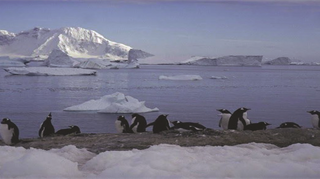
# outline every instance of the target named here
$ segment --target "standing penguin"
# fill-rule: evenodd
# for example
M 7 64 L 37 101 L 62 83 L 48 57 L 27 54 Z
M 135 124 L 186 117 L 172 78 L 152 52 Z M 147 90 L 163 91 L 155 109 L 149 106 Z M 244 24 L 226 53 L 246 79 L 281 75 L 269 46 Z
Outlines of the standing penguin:
M 132 119 L 130 129 L 131 130 L 135 133 L 143 132 L 147 131 L 146 130 L 147 123 L 145 117 L 136 113 L 132 114 Z
M 132 133 L 132 131 L 130 129 L 129 124 L 125 117 L 121 115 L 122 116 L 119 116 L 115 122 L 115 126 L 117 131 L 120 133 Z
M 17 126 L 9 119 L 8 118 L 4 118 L 1 123 L 0 131 L 1 135 L 2 138 L 5 144 L 9 145 L 14 144 L 19 142 L 19 130 Z
M 247 119 L 247 111 L 251 109 L 247 108 L 242 107 L 242 108 L 237 109 L 231 116 L 229 120 L 228 127 L 228 129 L 241 130 L 243 130 L 245 126 L 251 123 L 249 119 Z
M 220 127 L 225 130 L 229 128 L 228 127 L 229 120 L 232 114 L 231 113 L 231 112 L 225 109 L 218 109 L 217 111 L 221 112 L 221 118 L 219 122 L 219 127 Z
M 312 116 L 311 117 L 311 122 L 314 128 L 319 129 L 320 129 L 320 112 L 316 110 L 311 110 L 313 111 L 308 111 L 308 114 L 309 112 Z
M 42 137 L 40 138 L 45 137 L 51 135 L 55 133 L 55 131 L 54 127 L 51 122 L 52 116 L 50 112 L 49 114 L 45 120 L 41 125 L 39 131 L 39 137 Z
M 81 132 L 79 127 L 75 125 L 71 126 L 68 127 L 70 128 L 65 129 L 61 129 L 56 132 L 56 134 L 61 135 L 77 134 L 78 134 L 82 133 Z
M 266 130 L 266 126 L 270 125 L 269 123 L 265 122 L 261 122 L 257 123 L 252 123 L 248 125 L 247 124 L 244 128 L 244 130 L 249 130 L 253 131 L 260 130 Z
M 184 122 L 178 121 L 174 121 L 171 123 L 175 126 L 173 127 L 174 129 L 183 130 L 199 131 L 202 131 L 206 129 L 206 127 L 198 123 L 192 122 Z
M 168 130 L 170 129 L 169 119 L 168 121 L 167 117 L 168 115 L 160 115 L 155 121 L 147 125 L 147 127 L 153 125 L 153 133 L 157 133 Z

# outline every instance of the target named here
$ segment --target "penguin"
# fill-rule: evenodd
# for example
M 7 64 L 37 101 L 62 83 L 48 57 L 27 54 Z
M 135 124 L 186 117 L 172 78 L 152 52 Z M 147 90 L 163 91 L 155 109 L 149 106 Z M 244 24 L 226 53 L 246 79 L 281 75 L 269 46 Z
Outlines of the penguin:
M 281 126 L 278 127 L 276 128 L 301 128 L 301 126 L 293 122 L 285 122 L 279 125 Z
M 19 142 L 19 130 L 17 126 L 9 119 L 8 118 L 4 118 L 1 123 L 0 132 L 2 138 L 4 143 L 8 145 L 11 145 Z
M 145 132 L 146 130 L 147 123 L 145 117 L 136 113 L 132 114 L 132 119 L 130 127 L 130 131 L 131 129 L 134 133 Z
M 244 127 L 244 130 L 249 130 L 253 131 L 260 130 L 264 130 L 268 129 L 265 127 L 269 125 L 272 125 L 266 122 L 259 122 L 257 123 L 253 123 L 249 124 Z
M 228 129 L 239 130 L 243 130 L 245 126 L 251 123 L 249 119 L 247 119 L 247 111 L 251 109 L 247 108 L 242 107 L 242 108 L 237 109 L 231 116 L 229 120 L 228 127 Z
M 56 133 L 56 134 L 61 135 L 77 134 L 80 134 L 81 132 L 79 127 L 75 125 L 71 125 L 73 126 L 69 126 L 69 128 L 63 129 L 58 130 Z
M 165 131 L 171 129 L 169 120 L 167 118 L 168 115 L 159 115 L 157 119 L 153 122 L 147 125 L 148 128 L 149 126 L 153 125 L 153 133 L 159 133 L 163 131 Z
M 120 133 L 132 133 L 132 131 L 130 129 L 129 124 L 125 117 L 121 115 L 122 116 L 119 116 L 115 122 L 115 126 L 117 131 Z
M 202 125 L 198 123 L 190 122 L 189 122 L 173 121 L 172 124 L 174 125 L 173 129 L 184 130 L 199 131 L 205 130 L 207 128 Z
M 221 112 L 221 118 L 219 122 L 219 127 L 225 130 L 229 128 L 228 127 L 229 120 L 232 114 L 231 113 L 231 112 L 225 109 L 218 109 L 217 111 Z
M 55 133 L 55 131 L 54 127 L 51 122 L 52 116 L 50 112 L 49 114 L 45 120 L 41 125 L 38 133 L 40 138 L 44 137 L 49 136 Z
M 317 129 L 320 129 L 320 112 L 316 110 L 311 110 L 313 111 L 306 111 L 312 115 L 311 118 L 311 122 L 313 127 Z

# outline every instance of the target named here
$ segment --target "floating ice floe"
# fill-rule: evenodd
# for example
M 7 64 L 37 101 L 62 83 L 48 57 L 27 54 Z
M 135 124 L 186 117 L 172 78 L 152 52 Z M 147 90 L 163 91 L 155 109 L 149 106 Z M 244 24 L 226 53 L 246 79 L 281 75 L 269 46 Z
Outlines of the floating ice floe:
M 225 76 L 212 76 L 209 78 L 214 79 L 229 79 Z
M 320 163 L 320 147 L 309 145 L 311 144 L 296 144 L 282 148 L 269 144 L 264 144 L 251 143 L 233 146 L 215 146 L 193 147 L 182 147 L 175 145 L 168 145 L 166 144 L 156 145 L 144 150 L 116 151 L 106 151 L 99 154 L 95 154 L 90 152 L 85 149 L 79 149 L 72 145 L 66 146 L 60 149 L 43 150 L 39 149 L 25 149 L 21 147 L 0 146 L 0 178 L 63 178 L 67 179 L 80 178 L 111 178 L 115 179 L 132 178 L 146 179 L 153 178 L 188 178 L 192 179 L 205 178 L 311 178 L 320 178 L 320 172 L 319 167 Z
M 96 75 L 96 71 L 94 70 L 83 69 L 71 68 L 58 68 L 38 67 L 8 67 L 10 68 L 5 68 L 4 70 L 13 75 L 19 75 L 38 76 L 59 76 L 86 75 Z
M 191 81 L 202 80 L 202 77 L 198 75 L 181 75 L 169 76 L 161 75 L 160 77 L 159 75 L 159 80 L 189 80 Z
M 122 93 L 118 92 L 115 93 L 110 95 L 106 95 L 96 100 L 90 100 L 78 105 L 76 105 L 69 107 L 65 108 L 64 111 L 96 111 L 99 113 L 138 113 L 155 112 L 160 110 L 157 108 L 151 109 L 146 107 L 145 105 L 145 101 L 140 101 L 130 96 L 126 96 Z

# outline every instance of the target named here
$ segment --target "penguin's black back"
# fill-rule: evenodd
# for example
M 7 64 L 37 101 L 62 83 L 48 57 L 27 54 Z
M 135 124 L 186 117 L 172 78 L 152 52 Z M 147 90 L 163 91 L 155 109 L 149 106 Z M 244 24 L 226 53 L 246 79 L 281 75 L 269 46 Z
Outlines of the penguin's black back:
M 52 117 L 51 116 L 51 112 L 48 117 L 46 119 L 42 124 L 39 130 L 39 136 L 41 137 L 49 136 L 55 133 L 55 131 L 54 127 L 51 122 Z M 42 135 L 43 133 L 43 136 Z
M 293 122 L 285 122 L 281 124 L 280 125 L 278 128 L 301 128 L 301 126 Z
M 133 116 L 131 117 L 135 117 L 135 119 L 133 123 L 131 124 L 130 129 L 131 131 L 133 127 L 137 125 L 138 125 L 137 130 L 137 132 L 144 132 L 146 131 L 147 123 L 145 117 L 136 113 L 131 115 Z
M 260 130 L 266 130 L 266 126 L 269 125 L 271 125 L 265 122 L 260 122 L 258 123 L 252 123 L 248 125 L 247 124 L 244 128 L 244 130 L 249 130 L 253 131 Z
M 231 116 L 229 120 L 228 127 L 228 129 L 232 129 L 236 130 L 238 126 L 238 121 L 240 120 L 243 124 L 243 126 L 246 126 L 246 123 L 243 117 L 243 113 L 245 113 L 240 109 L 242 108 L 240 108 L 236 110 Z
M 61 135 L 77 134 L 81 133 L 80 128 L 77 126 L 70 126 L 70 128 L 65 129 L 61 129 L 56 132 L 56 134 Z
M 8 130 L 9 130 L 13 128 L 13 134 L 11 139 L 11 143 L 18 143 L 19 141 L 19 130 L 17 126 L 10 120 L 7 120 Z
M 177 129 L 182 129 L 187 130 L 198 131 L 205 130 L 206 128 L 206 127 L 198 123 L 190 122 L 183 122 L 179 121 L 176 121 L 172 122 L 174 125 L 174 127 L 172 128 Z
M 122 133 L 132 133 L 132 130 L 130 130 L 130 127 L 128 122 L 124 116 L 119 116 L 117 120 L 120 120 L 120 124 L 123 128 Z
M 170 128 L 169 122 L 167 118 L 167 115 L 160 115 L 153 123 L 153 129 L 153 133 L 159 133 L 163 131 L 169 130 Z M 150 124 L 147 126 L 152 125 L 152 124 L 151 124 Z

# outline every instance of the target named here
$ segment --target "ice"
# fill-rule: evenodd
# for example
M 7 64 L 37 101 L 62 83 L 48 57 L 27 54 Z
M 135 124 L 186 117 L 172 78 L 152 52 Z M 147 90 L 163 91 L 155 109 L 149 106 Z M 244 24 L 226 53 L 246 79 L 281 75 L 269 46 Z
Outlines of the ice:
M 266 62 L 263 64 L 270 65 L 290 65 L 291 63 L 291 59 L 287 57 L 279 57 L 277 58 Z
M 169 76 L 161 75 L 160 77 L 159 75 L 159 80 L 189 80 L 193 81 L 202 80 L 202 77 L 198 75 L 179 75 Z
M 96 71 L 94 70 L 83 69 L 69 68 L 59 68 L 39 67 L 8 67 L 10 68 L 5 68 L 4 70 L 13 75 L 19 75 L 38 76 L 60 76 L 79 75 L 96 75 Z
M 12 59 L 8 56 L 3 56 L 1 57 L 0 58 L 0 66 L 13 67 L 13 66 L 16 67 L 23 67 L 25 66 L 24 62 L 19 60 L 13 59 Z
M 47 151 L 38 149 L 26 149 L 19 147 L 0 146 L 0 178 L 109 178 L 138 178 L 142 179 L 153 178 L 188 178 L 192 179 L 201 178 L 320 178 L 320 172 L 318 168 L 320 162 L 320 148 L 309 144 L 295 144 L 284 148 L 280 148 L 270 144 L 249 143 L 235 146 L 215 146 L 193 147 L 182 147 L 175 145 L 168 145 L 166 144 L 156 145 L 144 150 L 116 151 L 108 151 L 98 154 L 94 154 L 84 149 L 79 149 L 74 146 L 67 146 L 60 149 L 52 149 Z
M 225 56 L 216 58 L 204 57 L 192 57 L 192 58 L 178 64 L 187 65 L 203 65 L 222 66 L 261 66 L 262 58 L 262 56 L 253 56 L 235 55 L 231 55 L 229 56 Z
M 209 78 L 214 79 L 229 79 L 225 76 L 212 76 Z
M 65 108 L 64 111 L 96 111 L 99 113 L 140 113 L 153 112 L 160 111 L 158 110 L 160 109 L 156 108 L 151 109 L 146 107 L 144 101 L 140 102 L 139 100 L 134 98 L 130 96 L 127 96 L 122 93 L 118 92 L 117 92 L 110 95 L 106 95 L 96 100 L 90 100 L 78 105 L 73 106 Z

